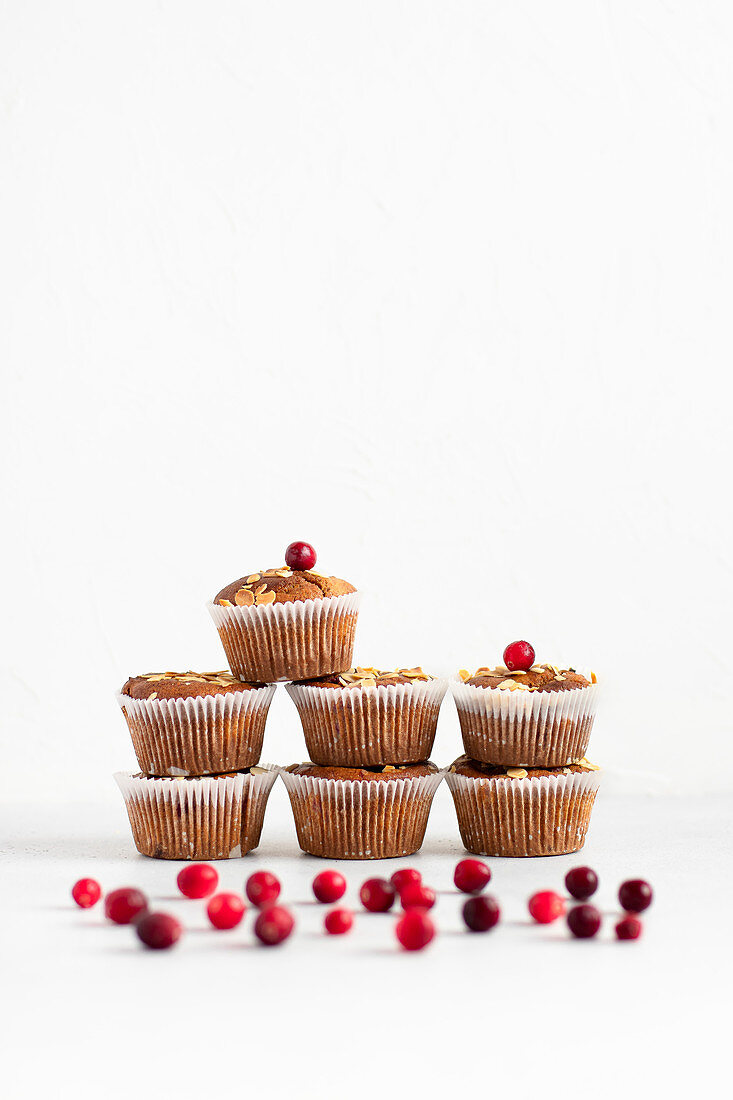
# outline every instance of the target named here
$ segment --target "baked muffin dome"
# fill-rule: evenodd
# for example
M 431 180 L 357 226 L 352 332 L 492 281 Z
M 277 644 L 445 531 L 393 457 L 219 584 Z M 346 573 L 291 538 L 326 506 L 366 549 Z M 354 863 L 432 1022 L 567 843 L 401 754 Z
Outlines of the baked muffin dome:
M 196 672 L 190 671 L 183 673 L 174 672 L 148 673 L 129 678 L 121 689 L 121 694 L 134 699 L 179 699 L 198 698 L 254 689 L 257 685 L 238 680 L 229 671 L 215 672 Z
M 252 573 L 228 584 L 214 597 L 214 603 L 223 606 L 250 606 L 294 602 L 343 595 L 357 591 L 349 582 L 336 577 L 328 577 L 314 571 L 294 571 L 285 566 Z

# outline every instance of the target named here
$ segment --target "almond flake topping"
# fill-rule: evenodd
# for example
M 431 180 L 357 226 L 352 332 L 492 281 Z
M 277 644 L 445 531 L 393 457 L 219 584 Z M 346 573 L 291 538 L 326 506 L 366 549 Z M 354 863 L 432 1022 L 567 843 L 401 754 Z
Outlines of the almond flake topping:
M 259 591 L 255 598 L 256 605 L 266 605 L 274 603 L 276 599 L 276 593 L 273 591 L 267 591 L 261 592 Z
M 226 599 L 221 599 L 219 602 L 221 606 L 230 607 L 232 606 L 232 602 Z
M 249 575 L 246 579 L 247 584 L 252 584 L 260 579 L 260 573 L 254 573 L 256 574 Z
M 153 692 L 149 697 L 148 695 L 148 700 L 153 700 L 157 699 L 157 692 Z
M 236 593 L 234 599 L 237 606 L 253 606 L 255 601 L 254 597 L 251 591 L 243 588 Z
M 591 671 L 591 683 L 595 685 L 598 681 L 595 673 Z
M 528 773 L 526 769 L 519 767 L 515 768 L 508 768 L 506 771 L 506 775 L 511 778 L 516 779 L 522 779 L 527 778 Z
M 586 756 L 581 759 L 582 760 L 577 761 L 578 766 L 588 769 L 592 771 L 601 771 L 600 766 L 594 764 L 589 761 Z
M 505 679 L 498 684 L 498 688 L 500 689 L 516 690 L 518 686 L 519 686 L 517 682 L 512 679 Z
M 469 671 L 465 669 L 460 669 L 458 673 L 459 677 L 464 683 L 470 679 L 471 679 L 471 675 Z

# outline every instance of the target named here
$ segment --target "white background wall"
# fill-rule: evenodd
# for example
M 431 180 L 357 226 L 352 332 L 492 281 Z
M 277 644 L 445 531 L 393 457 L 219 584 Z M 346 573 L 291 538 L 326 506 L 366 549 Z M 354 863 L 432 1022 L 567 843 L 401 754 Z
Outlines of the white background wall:
M 499 660 L 506 641 L 527 636 L 541 658 L 593 665 L 606 687 L 592 751 L 617 789 L 686 791 L 690 784 L 731 784 L 731 653 L 730 375 L 733 224 L 733 12 L 727 2 L 337 3 L 0 3 L 0 285 L 4 482 L 2 696 L 4 754 L 45 797 L 115 795 L 109 773 L 134 761 L 113 692 L 130 673 L 158 668 L 221 667 L 222 651 L 203 604 L 223 583 L 253 569 L 277 564 L 291 538 L 314 542 L 322 570 L 348 577 L 365 590 L 356 657 L 361 663 L 416 664 L 438 671 Z M 305 752 L 294 712 L 282 691 L 273 711 L 265 756 L 285 764 Z M 459 754 L 457 722 L 447 701 L 434 756 L 442 764 Z M 0 783 L 12 796 L 28 790 L 6 765 Z

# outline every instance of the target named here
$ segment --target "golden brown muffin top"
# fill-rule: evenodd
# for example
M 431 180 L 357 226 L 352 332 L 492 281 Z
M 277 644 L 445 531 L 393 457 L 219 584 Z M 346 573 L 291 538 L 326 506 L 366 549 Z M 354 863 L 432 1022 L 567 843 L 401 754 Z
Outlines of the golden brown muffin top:
M 228 584 L 215 596 L 213 602 L 225 606 L 248 606 L 301 601 L 341 595 L 357 591 L 350 583 L 336 577 L 328 577 L 314 571 L 296 571 L 285 566 L 250 574 Z
M 516 767 L 486 764 L 473 760 L 464 754 L 455 760 L 450 767 L 450 771 L 455 773 L 473 778 L 502 778 L 517 779 L 546 777 L 584 773 L 599 771 L 599 767 L 591 763 L 585 757 L 580 761 L 556 768 L 544 768 Z
M 185 673 L 169 672 L 143 674 L 128 679 L 121 690 L 122 694 L 127 695 L 134 699 L 181 699 L 217 695 L 254 689 L 258 685 L 238 680 L 229 671 L 201 673 L 190 671 Z
M 390 764 L 350 768 L 331 766 L 322 766 L 309 762 L 289 766 L 286 770 L 295 775 L 324 779 L 359 781 L 386 781 L 431 775 L 439 772 L 437 766 L 430 761 L 405 765 L 390 765 Z
M 358 666 L 345 672 L 332 674 L 318 679 L 297 681 L 298 684 L 328 688 L 338 687 L 351 688 L 362 688 L 416 683 L 432 681 L 434 677 L 426 673 L 419 667 L 389 671 L 385 671 L 370 667 Z
M 548 692 L 566 691 L 586 687 L 596 682 L 595 674 L 591 673 L 591 681 L 572 668 L 563 669 L 547 664 L 533 665 L 528 671 L 510 671 L 502 665 L 492 668 L 482 666 L 473 674 L 464 669 L 459 671 L 460 678 L 468 685 L 506 690 L 514 690 Z

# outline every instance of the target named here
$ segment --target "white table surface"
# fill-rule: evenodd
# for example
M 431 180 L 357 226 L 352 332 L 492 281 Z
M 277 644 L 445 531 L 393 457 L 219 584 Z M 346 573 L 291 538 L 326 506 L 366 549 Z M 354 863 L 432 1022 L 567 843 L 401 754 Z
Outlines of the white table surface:
M 106 799 L 98 804 L 5 806 L 2 831 L 3 935 L 3 1097 L 140 1097 L 252 1095 L 320 1097 L 419 1097 L 471 1087 L 512 1096 L 599 1095 L 605 1096 L 680 1095 L 713 1086 L 727 1061 L 730 1022 L 731 798 L 599 797 L 588 842 L 580 855 L 538 860 L 492 860 L 491 891 L 502 905 L 502 923 L 488 935 L 468 934 L 459 919 L 462 897 L 452 890 L 452 868 L 462 854 L 448 789 L 439 788 L 422 853 L 409 860 L 342 864 L 357 917 L 352 934 L 341 938 L 322 934 L 323 907 L 313 902 L 309 882 L 327 863 L 299 854 L 284 786 L 274 787 L 259 851 L 245 859 L 218 863 L 221 888 L 239 890 L 252 870 L 269 867 L 279 876 L 297 919 L 296 933 L 278 949 L 254 945 L 251 908 L 238 930 L 209 931 L 203 903 L 178 897 L 174 880 L 181 864 L 143 859 L 133 849 L 124 808 L 110 781 Z M 393 914 L 369 915 L 359 910 L 358 888 L 363 879 L 413 863 L 440 894 L 434 913 L 440 933 L 428 950 L 411 955 L 396 949 Z M 131 928 L 109 926 L 100 909 L 78 910 L 69 899 L 70 885 L 85 874 L 99 879 L 104 890 L 139 884 L 157 907 L 178 915 L 187 927 L 183 940 L 170 952 L 142 950 Z M 583 942 L 570 939 L 563 922 L 543 928 L 528 921 L 525 899 L 538 888 L 561 888 L 565 871 L 581 862 L 594 866 L 602 879 L 597 901 L 607 915 L 599 939 Z M 638 943 L 617 943 L 612 935 L 617 886 L 625 877 L 648 877 L 656 895 Z

